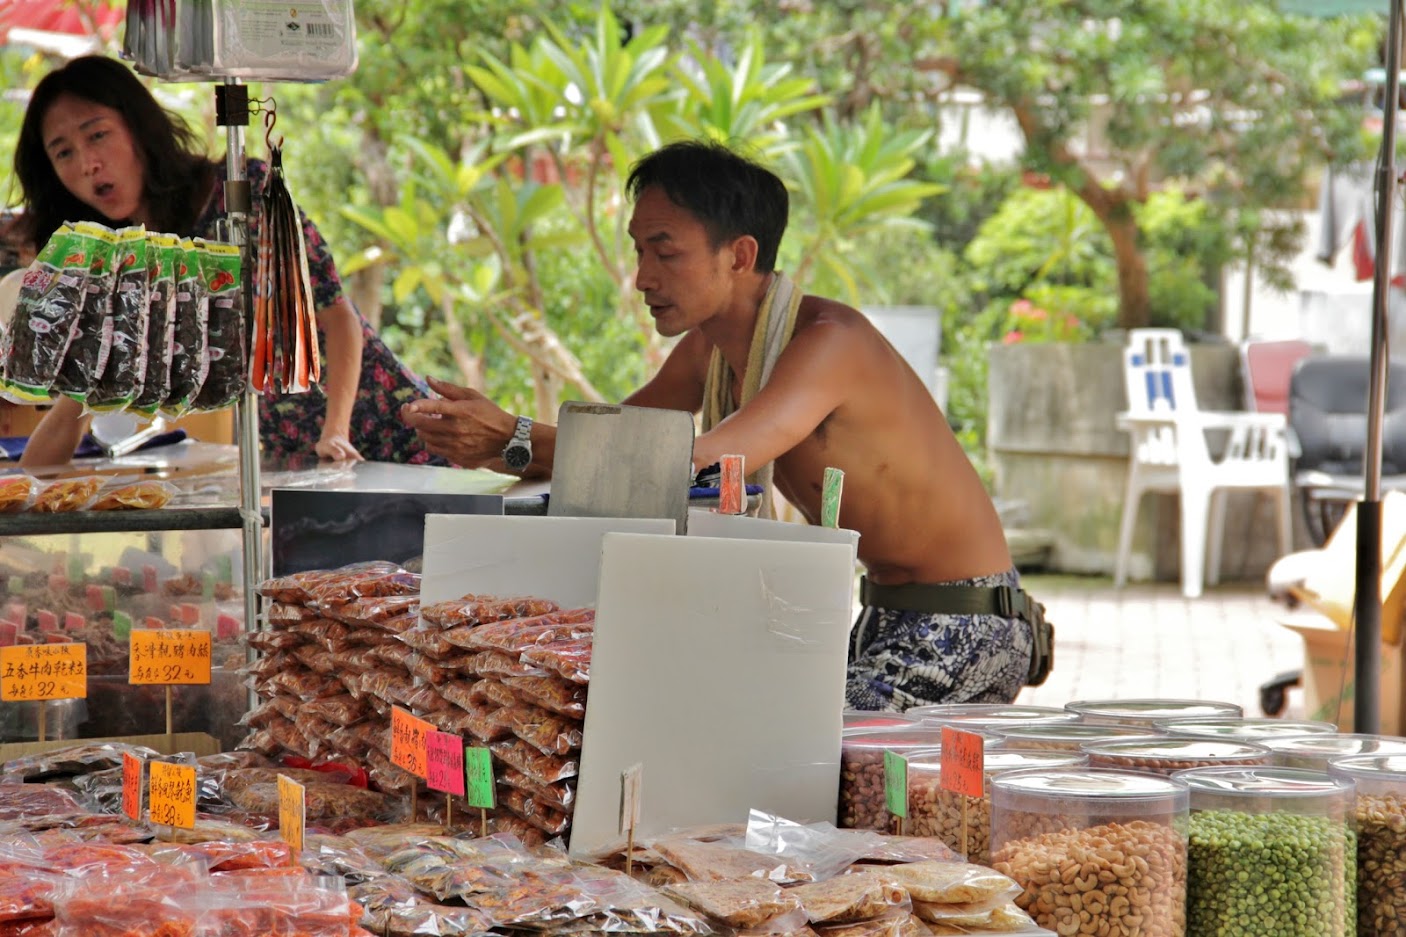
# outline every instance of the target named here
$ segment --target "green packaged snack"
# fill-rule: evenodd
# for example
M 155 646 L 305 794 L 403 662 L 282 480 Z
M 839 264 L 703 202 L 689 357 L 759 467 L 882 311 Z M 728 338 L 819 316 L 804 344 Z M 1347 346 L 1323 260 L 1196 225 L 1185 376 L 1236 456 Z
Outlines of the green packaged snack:
M 146 371 L 148 314 L 148 253 L 146 232 L 142 225 L 118 230 L 115 256 L 116 280 L 111 305 L 110 347 L 106 365 L 87 399 L 89 409 L 101 412 L 121 410 L 130 405 L 141 390 Z
M 174 337 L 176 292 L 176 275 L 180 246 L 179 238 L 168 234 L 149 233 L 147 237 L 147 317 L 145 373 L 141 388 L 128 410 L 146 417 L 154 416 L 165 401 L 170 389 L 170 371 Z
M 75 234 L 83 239 L 90 259 L 82 305 L 72 338 L 51 388 L 53 394 L 63 394 L 81 403 L 86 403 L 87 397 L 104 371 L 111 348 L 112 336 L 111 306 L 116 274 L 115 256 L 117 237 L 115 231 L 95 223 L 83 222 L 74 226 Z
M 201 278 L 208 300 L 206 357 L 208 364 L 207 374 L 193 405 L 196 410 L 214 410 L 233 405 L 247 386 L 246 337 L 242 283 L 241 255 L 238 246 L 196 239 Z
M 170 371 L 170 388 L 161 411 L 167 416 L 178 417 L 190 409 L 205 379 L 208 363 L 206 355 L 208 300 L 200 275 L 199 259 L 192 239 L 182 239 L 178 252 L 174 335 Z
M 15 313 L 0 345 L 0 359 L 3 363 L 3 395 L 16 402 L 33 403 L 47 400 L 70 344 L 83 307 L 89 265 L 88 240 L 76 234 L 71 226 L 65 224 L 59 228 L 39 252 L 24 276 Z

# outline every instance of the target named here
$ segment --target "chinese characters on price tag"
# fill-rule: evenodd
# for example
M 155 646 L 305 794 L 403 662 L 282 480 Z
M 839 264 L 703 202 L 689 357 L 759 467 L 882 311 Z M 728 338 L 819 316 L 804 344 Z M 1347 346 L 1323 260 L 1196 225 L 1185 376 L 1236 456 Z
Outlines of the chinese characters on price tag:
M 193 830 L 195 823 L 196 791 L 196 771 L 194 767 L 154 761 L 150 763 L 150 773 L 148 789 L 149 817 L 151 823 Z
M 142 761 L 130 753 L 124 752 L 122 756 L 122 808 L 124 815 L 135 822 L 141 822 L 142 787 Z
M 0 647 L 0 702 L 87 698 L 87 649 L 85 644 L 77 643 L 40 644 Z
M 430 789 L 458 796 L 465 795 L 465 776 L 464 741 L 457 735 L 431 730 L 426 736 L 427 783 Z
M 194 630 L 161 630 L 133 629 L 130 635 L 130 660 L 129 683 L 136 685 L 208 685 L 211 681 L 211 636 L 208 631 Z
M 975 798 L 984 797 L 984 737 L 974 733 L 943 727 L 941 745 L 941 785 L 943 789 Z
M 426 735 L 435 729 L 431 724 L 398 707 L 392 707 L 392 762 L 396 765 L 420 778 L 427 778 Z
M 892 751 L 885 751 L 884 757 L 885 797 L 888 812 L 901 819 L 906 819 L 908 812 L 907 758 Z
M 280 838 L 291 846 L 295 853 L 300 853 L 303 849 L 306 820 L 306 798 L 304 785 L 294 781 L 280 773 L 277 778 Z
M 469 747 L 464 752 L 467 781 L 467 800 L 470 807 L 486 810 L 496 809 L 495 787 L 491 754 L 489 749 L 481 747 Z

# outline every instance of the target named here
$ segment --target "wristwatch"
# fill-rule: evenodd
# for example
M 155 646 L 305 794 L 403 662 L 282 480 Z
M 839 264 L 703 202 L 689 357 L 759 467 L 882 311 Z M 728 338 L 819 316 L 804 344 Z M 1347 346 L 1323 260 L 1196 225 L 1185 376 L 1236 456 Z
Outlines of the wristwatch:
M 518 416 L 514 433 L 502 451 L 502 457 L 508 469 L 515 472 L 519 472 L 525 469 L 530 465 L 532 458 L 531 431 L 533 423 L 531 419 L 525 416 Z

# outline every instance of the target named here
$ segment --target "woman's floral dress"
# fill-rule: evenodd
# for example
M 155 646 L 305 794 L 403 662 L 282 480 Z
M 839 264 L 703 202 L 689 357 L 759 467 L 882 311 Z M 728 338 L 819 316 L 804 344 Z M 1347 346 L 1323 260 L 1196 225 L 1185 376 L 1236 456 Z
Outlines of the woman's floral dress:
M 415 433 L 401 422 L 398 413 L 403 403 L 430 396 L 425 382 L 399 361 L 357 310 L 364 341 L 361 376 L 351 417 L 350 441 L 366 460 L 400 463 L 446 465 L 445 460 L 427 452 Z M 263 454 L 267 457 L 315 456 L 314 446 L 320 437 L 327 399 L 319 387 L 305 394 L 260 395 L 260 433 Z M 311 220 L 300 210 L 315 309 L 323 309 L 343 298 L 342 285 L 330 249 Z M 262 160 L 248 159 L 246 166 L 253 204 L 250 220 L 249 242 L 256 243 L 261 222 L 260 197 L 268 175 L 268 167 Z M 217 191 L 196 225 L 197 235 L 215 238 L 216 221 L 224 214 L 224 184 L 226 176 L 222 163 Z M 319 328 L 319 345 L 326 346 Z

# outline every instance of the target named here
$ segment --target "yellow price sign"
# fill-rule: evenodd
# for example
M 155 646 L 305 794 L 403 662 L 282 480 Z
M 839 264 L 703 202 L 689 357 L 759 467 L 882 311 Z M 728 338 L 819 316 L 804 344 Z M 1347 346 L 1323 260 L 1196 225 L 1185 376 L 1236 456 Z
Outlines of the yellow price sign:
M 304 785 L 280 774 L 277 778 L 279 809 L 279 824 L 280 838 L 291 846 L 296 853 L 303 851 L 306 820 L 306 798 Z
M 130 633 L 130 652 L 129 683 L 135 685 L 208 685 L 211 681 L 211 633 L 203 630 L 135 629 Z
M 87 660 L 85 644 L 68 642 L 39 645 L 0 646 L 0 701 L 26 701 L 83 698 L 87 697 Z
M 149 819 L 151 823 L 189 829 L 194 829 L 196 806 L 196 767 L 152 761 L 149 767 L 148 795 Z

